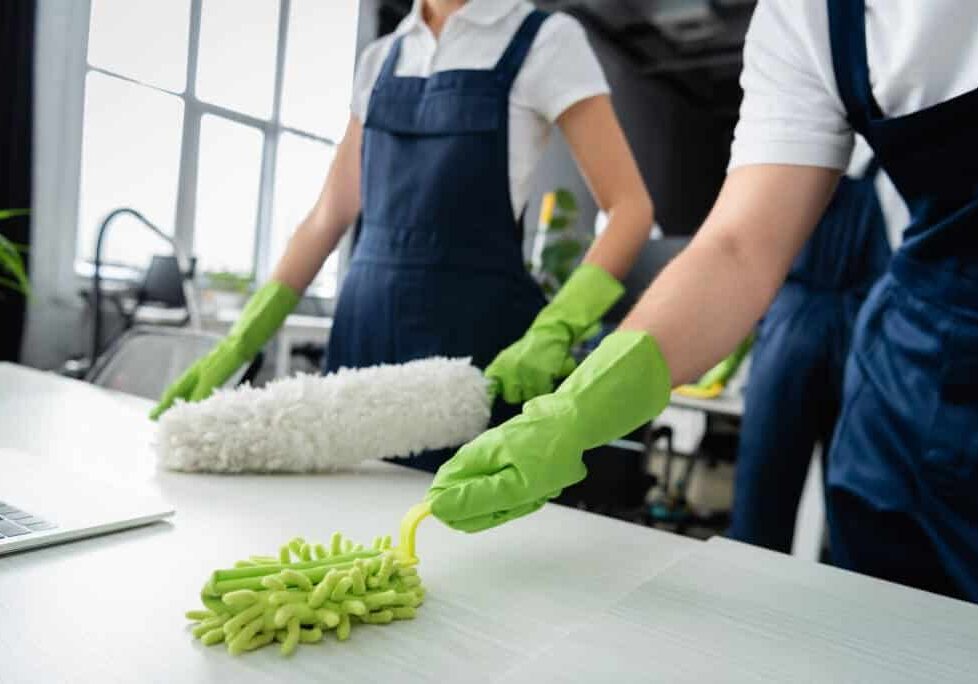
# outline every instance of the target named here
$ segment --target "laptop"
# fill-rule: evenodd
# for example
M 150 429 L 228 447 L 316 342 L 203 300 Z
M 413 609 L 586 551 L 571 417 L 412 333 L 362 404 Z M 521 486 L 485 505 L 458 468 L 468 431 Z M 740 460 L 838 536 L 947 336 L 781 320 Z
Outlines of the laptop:
M 174 511 L 158 496 L 151 492 L 89 477 L 82 473 L 46 466 L 26 452 L 0 447 L 0 555 L 86 538 L 157 522 L 173 515 Z

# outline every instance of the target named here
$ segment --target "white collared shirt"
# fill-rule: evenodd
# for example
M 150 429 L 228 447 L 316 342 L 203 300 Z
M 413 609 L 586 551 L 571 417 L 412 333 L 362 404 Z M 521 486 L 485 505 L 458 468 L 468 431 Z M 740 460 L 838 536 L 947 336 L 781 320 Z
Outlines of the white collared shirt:
M 832 59 L 826 0 L 759 0 L 746 38 L 741 83 L 745 92 L 731 152 L 730 168 L 749 164 L 776 163 L 807 165 L 844 169 L 849 159 L 853 137 L 837 87 Z M 978 87 L 978 2 L 955 0 L 866 0 L 865 19 L 868 63 L 872 91 L 885 116 L 901 116 L 951 99 Z
M 569 107 L 584 99 L 609 92 L 607 81 L 579 23 L 568 15 L 558 13 L 551 16 L 543 23 L 510 92 L 509 141 L 509 176 L 514 215 L 518 216 L 527 204 L 533 172 L 548 142 L 553 123 Z M 370 44 L 360 57 L 354 82 L 351 111 L 361 122 L 365 121 L 373 86 L 395 38 L 404 35 L 396 75 L 428 77 L 434 72 L 456 69 L 492 69 L 522 22 L 533 9 L 531 4 L 522 0 L 470 0 L 448 18 L 437 40 L 421 17 L 422 0 L 415 0 L 413 9 L 393 33 Z

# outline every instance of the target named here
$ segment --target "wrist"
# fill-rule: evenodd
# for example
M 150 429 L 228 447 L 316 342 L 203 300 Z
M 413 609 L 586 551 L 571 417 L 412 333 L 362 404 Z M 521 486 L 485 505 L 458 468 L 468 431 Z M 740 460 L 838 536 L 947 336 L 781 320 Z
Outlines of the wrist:
M 557 324 L 565 330 L 571 344 L 580 340 L 587 332 L 618 300 L 624 293 L 624 286 L 612 275 L 597 265 L 584 263 L 576 269 L 551 302 L 541 312 L 534 324 L 540 327 Z
M 554 402 L 552 410 L 561 410 L 580 426 L 584 448 L 592 448 L 625 435 L 658 415 L 669 402 L 671 387 L 670 373 L 658 345 L 653 338 L 644 332 L 620 330 L 608 336 L 582 363 L 553 395 L 562 398 Z

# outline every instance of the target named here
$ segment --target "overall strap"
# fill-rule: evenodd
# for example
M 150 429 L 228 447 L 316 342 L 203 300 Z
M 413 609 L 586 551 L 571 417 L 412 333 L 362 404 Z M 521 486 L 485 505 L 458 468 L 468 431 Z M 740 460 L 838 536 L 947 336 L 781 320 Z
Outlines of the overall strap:
M 873 179 L 878 173 L 880 169 L 880 164 L 877 156 L 874 154 L 870 159 L 863 171 L 861 178 L 866 179 Z
M 828 6 L 829 31 L 833 64 L 838 89 L 850 123 L 857 131 L 863 132 L 872 118 L 881 118 L 882 114 L 872 94 L 868 67 L 865 22 L 865 0 L 827 0 Z
M 379 73 L 376 81 L 377 83 L 389 79 L 394 78 L 396 69 L 399 59 L 403 34 L 395 39 L 391 47 Z
M 529 13 L 515 33 L 506 49 L 495 66 L 494 71 L 507 88 L 512 85 L 533 43 L 541 25 L 547 18 L 549 14 L 540 10 L 534 10 Z

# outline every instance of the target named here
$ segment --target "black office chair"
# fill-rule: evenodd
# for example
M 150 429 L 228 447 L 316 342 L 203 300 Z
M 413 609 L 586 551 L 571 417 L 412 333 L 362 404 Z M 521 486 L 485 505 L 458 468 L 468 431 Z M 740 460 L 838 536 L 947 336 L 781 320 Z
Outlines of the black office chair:
M 114 340 L 101 355 L 85 377 L 86 382 L 156 401 L 168 386 L 176 380 L 197 360 L 206 354 L 223 339 L 220 335 L 184 328 L 149 326 L 135 326 Z M 264 354 L 259 353 L 253 361 L 233 374 L 223 386 L 230 387 L 253 380 L 261 368 Z
M 647 241 L 643 247 L 633 267 L 624 280 L 625 294 L 604 316 L 603 321 L 608 325 L 617 326 L 634 306 L 651 283 L 673 258 L 677 255 L 688 245 L 690 237 L 664 237 Z

